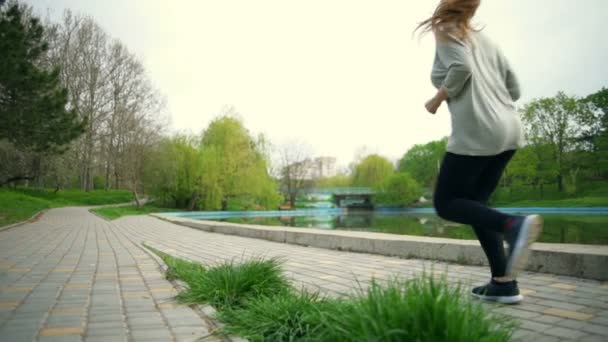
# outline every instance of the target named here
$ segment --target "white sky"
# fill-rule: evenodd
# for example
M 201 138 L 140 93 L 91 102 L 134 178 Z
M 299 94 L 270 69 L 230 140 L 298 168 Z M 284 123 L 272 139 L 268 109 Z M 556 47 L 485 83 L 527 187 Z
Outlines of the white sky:
M 341 165 L 347 165 L 363 147 L 369 152 L 377 152 L 396 161 L 409 147 L 448 135 L 450 130 L 449 115 L 444 106 L 435 117 L 424 112 L 424 102 L 435 93 L 429 77 L 434 51 L 434 40 L 428 35 L 420 41 L 412 37 L 412 31 L 418 22 L 430 15 L 437 1 L 371 0 L 190 0 L 26 0 L 38 13 L 58 20 L 65 8 L 91 16 L 113 37 L 119 39 L 144 62 L 151 79 L 167 98 L 172 120 L 172 130 L 199 132 L 227 105 L 234 105 L 252 134 L 265 133 L 275 145 L 291 139 L 300 139 L 310 144 L 316 156 L 336 156 Z M 522 103 L 537 97 L 552 96 L 561 89 L 571 95 L 584 96 L 608 85 L 608 39 L 605 33 L 605 20 L 608 9 L 608 0 L 483 0 L 476 22 L 485 26 L 485 32 L 500 45 L 518 74 L 523 90 Z

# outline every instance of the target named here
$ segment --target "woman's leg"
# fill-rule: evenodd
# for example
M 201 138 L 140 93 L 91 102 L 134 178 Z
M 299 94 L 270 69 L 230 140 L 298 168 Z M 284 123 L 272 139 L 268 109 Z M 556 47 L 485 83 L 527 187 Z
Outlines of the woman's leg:
M 493 278 L 501 278 L 505 276 L 506 267 L 507 261 L 504 246 L 504 235 L 486 227 L 478 226 L 472 226 L 487 257 Z M 495 157 L 489 162 L 479 178 L 478 186 L 472 198 L 485 205 L 496 188 L 508 163 L 516 152 L 514 151 L 507 151 Z
M 486 170 L 491 167 L 496 156 L 466 156 L 446 153 L 440 171 L 434 195 L 434 205 L 438 215 L 447 220 L 491 230 L 498 233 L 504 233 L 505 225 L 513 217 L 487 207 L 485 204 L 479 202 L 477 194 L 479 186 L 487 182 L 481 178 L 485 176 Z

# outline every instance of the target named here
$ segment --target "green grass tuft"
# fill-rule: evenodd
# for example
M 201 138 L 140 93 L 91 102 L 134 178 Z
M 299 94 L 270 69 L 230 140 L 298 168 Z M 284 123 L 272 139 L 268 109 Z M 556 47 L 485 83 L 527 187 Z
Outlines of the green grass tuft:
M 202 276 L 205 272 L 205 268 L 200 263 L 181 259 L 179 258 L 175 258 L 152 247 L 145 244 L 143 245 L 161 258 L 168 268 L 165 275 L 168 280 L 175 280 L 177 279 L 182 280 L 190 287 L 201 279 Z
M 252 299 L 245 308 L 228 309 L 220 312 L 219 319 L 226 324 L 224 331 L 225 334 L 240 336 L 255 342 L 260 341 L 301 341 L 310 340 L 319 334 L 321 329 L 320 312 L 331 301 L 320 299 L 317 293 L 302 292 L 301 294 L 294 294 L 290 292 L 284 292 L 272 297 L 261 297 Z
M 433 276 L 425 275 L 421 277 L 406 281 L 394 280 L 383 286 L 374 281 L 367 290 L 361 292 L 358 296 L 325 308 L 321 313 L 322 333 L 318 340 L 323 341 L 487 341 L 509 341 L 515 328 L 511 321 L 502 317 L 490 315 L 481 305 L 474 303 L 462 292 L 460 287 L 450 287 L 444 277 L 440 279 Z
M 207 303 L 219 309 L 241 307 L 245 306 L 247 302 L 256 297 L 270 297 L 290 290 L 290 285 L 282 273 L 280 261 L 276 258 L 265 260 L 259 258 L 237 263 L 233 261 L 225 262 L 209 269 L 203 274 L 190 286 L 189 290 L 179 294 L 178 301 L 189 304 L 200 303 Z

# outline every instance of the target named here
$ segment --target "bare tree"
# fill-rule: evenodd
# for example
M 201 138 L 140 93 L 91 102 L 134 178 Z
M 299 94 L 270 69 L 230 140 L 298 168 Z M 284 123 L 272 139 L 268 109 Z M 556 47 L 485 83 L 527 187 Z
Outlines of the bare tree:
M 285 197 L 289 202 L 291 207 L 294 208 L 297 197 L 302 190 L 311 184 L 312 180 L 310 176 L 311 169 L 313 165 L 311 161 L 311 150 L 310 146 L 301 141 L 293 140 L 280 146 L 278 150 L 278 155 L 279 175 L 281 183 L 281 191 Z

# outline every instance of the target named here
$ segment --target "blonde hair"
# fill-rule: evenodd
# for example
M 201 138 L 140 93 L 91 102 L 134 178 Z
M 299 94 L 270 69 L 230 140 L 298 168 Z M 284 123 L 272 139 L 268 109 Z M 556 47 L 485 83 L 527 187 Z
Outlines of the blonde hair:
M 419 24 L 414 31 L 415 32 L 421 29 L 420 36 L 432 31 L 436 33 L 447 31 L 461 39 L 467 39 L 469 32 L 476 31 L 471 24 L 471 20 L 474 16 L 480 4 L 481 0 L 441 0 L 439 4 L 436 8 L 432 16 Z

